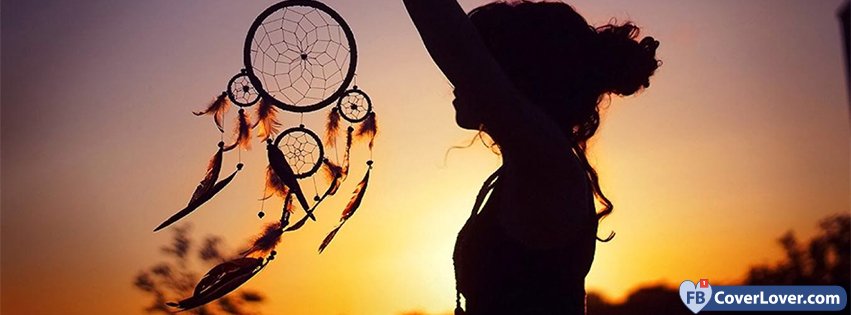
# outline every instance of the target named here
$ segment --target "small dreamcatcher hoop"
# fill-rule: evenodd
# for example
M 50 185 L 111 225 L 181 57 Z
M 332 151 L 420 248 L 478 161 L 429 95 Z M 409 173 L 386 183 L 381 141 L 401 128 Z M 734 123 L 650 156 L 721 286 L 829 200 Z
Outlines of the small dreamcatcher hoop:
M 337 108 L 342 118 L 352 123 L 361 122 L 368 118 L 369 115 L 372 111 L 372 102 L 368 95 L 356 86 L 352 89 L 348 90 L 337 100 Z
M 334 102 L 345 90 L 353 80 L 357 61 L 357 52 L 354 36 L 349 26 L 338 13 L 322 3 L 312 0 L 288 0 L 269 7 L 258 16 L 249 28 L 244 47 L 244 63 L 247 74 L 252 84 L 264 98 L 268 98 L 273 104 L 282 109 L 295 112 L 308 112 L 320 109 Z
M 282 151 L 296 178 L 305 178 L 311 176 L 321 167 L 324 156 L 324 149 L 320 138 L 312 131 L 302 125 L 288 129 L 283 132 L 275 139 L 274 144 Z
M 228 83 L 227 91 L 226 92 L 229 99 L 232 103 L 240 107 L 248 107 L 255 104 L 260 99 L 260 95 L 251 82 L 245 70 L 242 71 L 231 78 Z

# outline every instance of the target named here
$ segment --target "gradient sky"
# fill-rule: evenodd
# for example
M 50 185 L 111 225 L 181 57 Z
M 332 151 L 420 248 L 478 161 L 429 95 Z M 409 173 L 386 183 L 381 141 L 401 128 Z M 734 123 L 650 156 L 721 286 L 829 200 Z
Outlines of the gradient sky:
M 140 314 L 146 298 L 130 285 L 136 272 L 160 260 L 158 249 L 172 234 L 149 231 L 184 204 L 200 178 L 219 137 L 209 120 L 190 115 L 223 89 L 229 77 L 241 68 L 243 36 L 253 18 L 273 1 L 2 1 L 2 252 L 2 314 Z M 612 101 L 592 149 L 605 191 L 617 207 L 601 226 L 601 234 L 616 230 L 614 241 L 600 245 L 586 285 L 616 300 L 641 284 L 703 278 L 718 282 L 740 280 L 750 264 L 774 262 L 781 253 L 774 240 L 790 228 L 805 237 L 812 234 L 819 217 L 849 210 L 849 116 L 836 11 L 841 1 L 613 1 L 586 0 L 570 2 L 593 24 L 631 18 L 662 43 L 658 53 L 664 63 L 647 91 L 637 96 Z M 320 215 L 320 222 L 284 239 L 278 259 L 246 286 L 262 290 L 271 300 L 263 309 L 274 314 L 392 314 L 407 310 L 442 312 L 453 308 L 452 246 L 482 180 L 497 167 L 500 159 L 481 146 L 453 152 L 444 165 L 446 148 L 469 141 L 473 134 L 454 127 L 450 86 L 429 59 L 399 0 L 328 1 L 354 28 L 360 51 L 358 82 L 376 104 L 381 130 L 375 153 L 376 167 L 364 205 L 323 255 L 314 254 L 317 244 L 332 226 L 347 196 L 333 198 Z M 232 248 L 240 245 L 263 226 L 256 218 L 266 156 L 260 145 L 242 156 L 248 168 L 221 194 L 190 217 L 197 235 L 224 235 Z M 305 116 L 316 127 L 322 113 Z M 229 171 L 236 160 L 229 155 L 223 168 Z M 462 1 L 468 10 L 485 1 Z M 297 125 L 297 117 L 286 116 L 285 124 Z M 358 149 L 354 157 L 363 161 L 366 153 Z M 353 179 L 342 190 L 351 191 Z

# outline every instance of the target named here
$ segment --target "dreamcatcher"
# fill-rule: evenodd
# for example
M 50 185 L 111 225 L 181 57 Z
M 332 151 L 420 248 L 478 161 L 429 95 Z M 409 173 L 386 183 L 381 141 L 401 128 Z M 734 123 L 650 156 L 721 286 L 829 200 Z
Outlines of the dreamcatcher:
M 216 153 L 210 160 L 206 174 L 191 197 L 187 206 L 160 224 L 154 231 L 162 229 L 183 218 L 210 200 L 230 183 L 243 167 L 241 152 L 251 150 L 251 133 L 254 129 L 261 142 L 265 142 L 268 161 L 262 204 L 271 197 L 284 199 L 280 219 L 267 225 L 240 255 L 211 269 L 199 282 L 191 297 L 167 305 L 183 310 L 198 307 L 226 295 L 260 272 L 276 255 L 275 249 L 284 233 L 298 230 L 309 220 L 316 220 L 314 212 L 326 198 L 335 195 L 349 174 L 352 145 L 360 140 L 367 143 L 370 156 L 363 179 L 357 185 L 336 226 L 319 244 L 319 253 L 323 251 L 360 206 L 365 194 L 373 163 L 371 157 L 377 125 L 372 103 L 368 95 L 354 84 L 357 52 L 353 33 L 341 16 L 326 5 L 313 0 L 287 0 L 267 8 L 252 23 L 244 43 L 244 68 L 228 81 L 227 88 L 204 109 L 195 115 L 211 115 L 221 135 Z M 302 115 L 324 109 L 333 104 L 328 112 L 324 139 L 301 123 L 284 128 L 278 117 L 278 109 Z M 235 149 L 240 159 L 235 170 L 226 178 L 218 180 L 224 154 Z M 232 139 L 226 139 L 225 115 L 231 107 L 236 107 L 237 113 Z M 324 173 L 327 184 L 320 195 L 315 174 Z M 312 197 L 302 188 L 302 181 L 312 181 L 314 188 Z M 298 206 L 305 214 L 290 226 L 290 219 Z M 338 137 L 344 133 L 343 147 L 338 146 Z M 258 216 L 262 219 L 266 215 L 262 205 Z

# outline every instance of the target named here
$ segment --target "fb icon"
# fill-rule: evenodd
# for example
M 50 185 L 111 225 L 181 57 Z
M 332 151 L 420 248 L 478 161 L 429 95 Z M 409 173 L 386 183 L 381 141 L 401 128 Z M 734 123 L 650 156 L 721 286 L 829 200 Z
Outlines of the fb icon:
M 686 303 L 689 304 L 693 301 L 698 304 L 703 304 L 705 301 L 705 297 L 704 292 L 700 291 L 687 291 L 687 299 Z
M 692 312 L 696 314 L 705 307 L 708 303 L 712 293 L 712 289 L 707 280 L 702 278 L 699 282 L 699 285 L 687 280 L 681 283 L 679 292 L 682 301 Z

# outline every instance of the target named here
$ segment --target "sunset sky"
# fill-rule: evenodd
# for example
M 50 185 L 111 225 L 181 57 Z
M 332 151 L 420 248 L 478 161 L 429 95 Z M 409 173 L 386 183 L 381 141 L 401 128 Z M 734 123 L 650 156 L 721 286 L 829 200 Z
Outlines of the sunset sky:
M 222 90 L 230 77 L 241 68 L 244 36 L 255 16 L 275 1 L 2 1 L 2 215 L 1 219 L 2 314 L 142 314 L 148 298 L 131 286 L 137 272 L 163 259 L 158 249 L 170 240 L 171 231 L 152 233 L 152 228 L 186 204 L 220 138 L 210 119 L 192 116 Z M 594 25 L 604 24 L 612 18 L 634 21 L 662 43 L 657 54 L 664 63 L 645 92 L 629 98 L 613 98 L 593 145 L 591 161 L 596 165 L 605 191 L 617 208 L 601 223 L 601 236 L 616 231 L 615 240 L 599 245 L 586 287 L 618 301 L 639 285 L 706 278 L 719 283 L 741 280 L 749 265 L 774 262 L 782 253 L 774 240 L 791 228 L 801 237 L 811 236 L 820 217 L 851 210 L 849 110 L 837 12 L 840 0 L 656 1 L 581 0 L 569 2 Z M 371 95 L 381 128 L 374 153 L 375 169 L 363 206 L 322 255 L 316 254 L 317 245 L 333 226 L 368 157 L 363 144 L 354 151 L 354 177 L 318 213 L 319 221 L 285 237 L 276 260 L 245 286 L 263 292 L 270 300 L 262 309 L 269 314 L 396 314 L 414 309 L 437 314 L 454 308 L 453 243 L 483 179 L 499 166 L 499 158 L 481 145 L 443 155 L 450 146 L 467 143 L 474 134 L 454 126 L 451 87 L 429 58 L 399 0 L 325 0 L 353 27 L 359 47 L 358 85 Z M 267 203 L 267 221 L 256 219 L 266 163 L 264 147 L 256 142 L 252 151 L 241 153 L 246 168 L 227 189 L 184 221 L 193 223 L 195 236 L 223 235 L 231 249 L 241 246 L 279 211 L 280 199 Z M 325 110 L 305 115 L 308 126 L 319 131 Z M 226 155 L 223 172 L 232 171 L 237 155 Z M 461 1 L 467 11 L 487 1 Z M 283 125 L 297 125 L 299 116 L 287 115 Z

